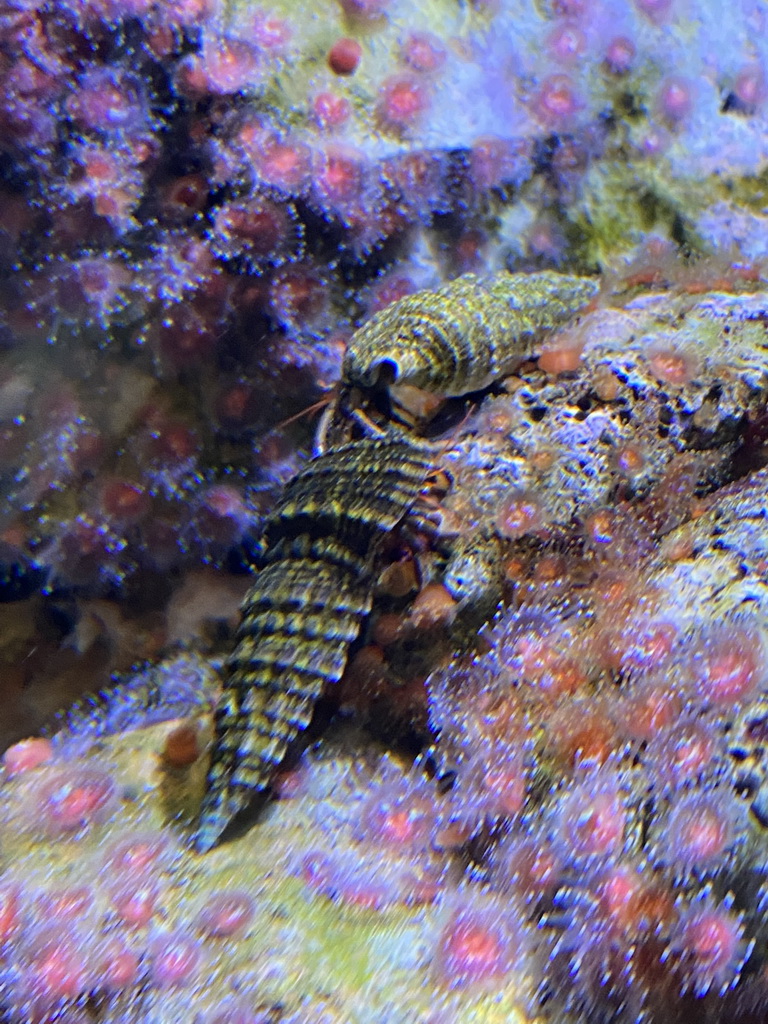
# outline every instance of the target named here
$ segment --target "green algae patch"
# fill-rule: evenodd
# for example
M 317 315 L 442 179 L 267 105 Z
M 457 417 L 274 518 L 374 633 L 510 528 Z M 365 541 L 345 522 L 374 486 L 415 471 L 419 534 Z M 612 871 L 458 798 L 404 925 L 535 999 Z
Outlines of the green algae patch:
M 650 161 L 625 161 L 618 157 L 615 161 L 593 165 L 585 177 L 580 198 L 570 213 L 571 221 L 579 231 L 578 249 L 581 258 L 587 265 L 616 266 L 617 257 L 626 256 L 652 231 L 673 239 L 688 249 L 701 250 L 706 249 L 693 228 L 696 217 L 717 195 L 716 183 L 687 182 L 673 176 L 662 166 L 652 165 Z

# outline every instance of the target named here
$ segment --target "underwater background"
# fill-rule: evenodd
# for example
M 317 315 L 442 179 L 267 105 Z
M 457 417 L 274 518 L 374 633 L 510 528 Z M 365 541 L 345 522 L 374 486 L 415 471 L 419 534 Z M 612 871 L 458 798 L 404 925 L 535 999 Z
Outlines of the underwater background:
M 768 3 L 757 0 L 275 0 L 1 0 L 0 14 L 0 707 L 0 1019 L 10 1024 L 462 1024 L 466 1022 L 762 1022 L 768 1019 L 768 481 L 765 444 L 768 437 Z M 373 316 L 384 347 L 404 308 L 446 330 L 476 315 L 512 356 L 458 388 L 444 368 L 427 387 L 400 390 L 409 436 L 429 435 L 443 486 L 416 515 L 413 501 L 366 562 L 372 611 L 271 782 L 270 798 L 213 850 L 196 854 L 189 843 L 204 791 L 224 665 L 286 484 L 313 465 L 318 412 L 353 391 L 345 360 Z M 535 318 L 524 346 L 496 302 Z M 537 306 L 537 287 L 559 280 L 572 292 Z M 369 408 L 381 430 L 394 408 Z

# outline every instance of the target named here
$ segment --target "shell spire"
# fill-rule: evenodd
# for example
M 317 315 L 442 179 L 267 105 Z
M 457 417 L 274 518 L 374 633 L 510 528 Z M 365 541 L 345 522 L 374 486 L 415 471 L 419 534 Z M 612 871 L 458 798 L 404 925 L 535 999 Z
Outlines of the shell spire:
M 289 745 L 308 724 L 322 690 L 341 679 L 351 644 L 355 641 L 373 602 L 373 563 L 381 540 L 407 516 L 418 499 L 434 464 L 434 447 L 401 436 L 368 438 L 335 448 L 315 459 L 287 486 L 282 499 L 264 525 L 262 562 L 245 602 L 236 645 L 228 663 L 223 698 L 216 712 L 214 746 L 195 844 L 200 853 L 214 847 L 235 815 L 267 788 Z

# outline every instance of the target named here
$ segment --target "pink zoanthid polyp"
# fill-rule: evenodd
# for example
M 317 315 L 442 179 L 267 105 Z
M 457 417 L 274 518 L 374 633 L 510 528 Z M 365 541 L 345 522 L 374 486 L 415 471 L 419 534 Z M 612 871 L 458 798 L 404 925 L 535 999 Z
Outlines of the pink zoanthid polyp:
M 55 835 L 77 833 L 88 826 L 106 821 L 117 807 L 117 786 L 111 775 L 99 769 L 83 768 L 63 768 L 52 770 L 49 776 L 40 782 L 36 797 L 38 812 L 38 822 L 45 832 Z
M 732 901 L 728 898 L 718 903 L 707 891 L 680 909 L 679 918 L 670 935 L 666 956 L 683 992 L 690 992 L 700 997 L 711 991 L 721 996 L 737 982 L 743 965 L 748 957 L 754 943 L 746 939 L 744 926 L 740 916 L 732 907 Z
M 706 706 L 732 706 L 749 698 L 764 679 L 764 654 L 759 632 L 736 623 L 721 622 L 700 627 L 687 639 L 681 657 L 680 675 L 686 695 Z
M 243 933 L 252 921 L 256 910 L 253 898 L 245 891 L 232 889 L 214 892 L 206 901 L 201 910 L 198 920 L 198 927 L 204 934 L 215 938 L 230 937 Z
M 439 936 L 434 958 L 434 970 L 438 983 L 450 989 L 483 990 L 491 986 L 497 988 L 512 971 L 523 967 L 529 940 L 523 914 L 514 899 L 502 899 L 480 892 L 472 892 L 469 887 L 457 896 Z
M 595 770 L 588 771 L 560 797 L 555 810 L 555 825 L 558 842 L 565 858 L 576 864 L 581 864 L 613 858 L 619 855 L 623 849 L 627 815 L 622 796 L 619 790 L 616 772 L 609 763 Z

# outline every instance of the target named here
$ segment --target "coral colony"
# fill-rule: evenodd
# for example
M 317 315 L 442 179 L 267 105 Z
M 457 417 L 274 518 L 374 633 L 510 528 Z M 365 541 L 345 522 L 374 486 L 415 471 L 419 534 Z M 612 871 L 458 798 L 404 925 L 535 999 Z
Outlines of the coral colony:
M 0 742 L 0 1019 L 11 1024 L 459 1024 L 537 1021 L 759 1024 L 768 1017 L 768 620 L 765 444 L 768 426 L 765 170 L 768 153 L 768 16 L 762 4 L 640 0 L 276 0 L 263 4 L 216 0 L 8 0 L 0 6 Z M 203 794 L 221 677 L 262 527 L 287 483 L 311 459 L 314 422 L 298 413 L 335 395 L 351 334 L 397 300 L 472 272 L 484 279 L 501 272 L 557 271 L 594 280 L 601 292 L 581 315 L 538 340 L 524 361 L 466 401 L 431 392 L 397 395 L 436 442 L 446 486 L 425 517 L 399 522 L 371 565 L 372 612 L 335 683 L 272 781 L 271 801 L 204 855 L 190 845 Z M 41 725 L 59 705 L 72 705 L 43 734 Z

